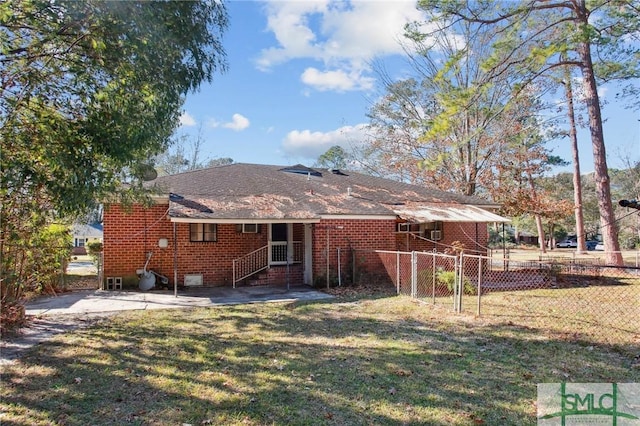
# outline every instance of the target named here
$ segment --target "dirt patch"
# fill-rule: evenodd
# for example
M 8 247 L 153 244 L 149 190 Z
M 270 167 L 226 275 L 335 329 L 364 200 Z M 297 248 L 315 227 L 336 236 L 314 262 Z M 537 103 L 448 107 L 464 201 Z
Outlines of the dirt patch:
M 70 291 L 77 290 L 98 289 L 99 285 L 97 277 L 94 275 L 70 275 L 66 277 L 65 284 L 65 288 L 61 291 Z
M 397 295 L 397 290 L 392 284 L 357 284 L 355 285 L 348 285 L 336 287 L 333 287 L 329 289 L 319 288 L 323 291 L 337 297 L 382 297 L 393 296 Z
M 0 365 L 6 365 L 14 362 L 21 356 L 23 352 L 34 346 L 52 338 L 53 336 L 80 328 L 87 327 L 100 321 L 113 313 L 107 313 L 103 314 L 94 314 L 87 316 L 70 315 L 51 317 L 27 317 L 26 324 L 17 331 L 3 335 L 0 345 Z

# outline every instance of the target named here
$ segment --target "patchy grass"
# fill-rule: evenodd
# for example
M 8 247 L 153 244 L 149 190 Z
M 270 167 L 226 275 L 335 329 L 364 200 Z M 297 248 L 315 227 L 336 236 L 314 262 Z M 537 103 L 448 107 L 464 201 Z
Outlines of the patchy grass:
M 602 285 L 602 282 L 592 282 L 583 277 L 584 287 L 548 288 L 530 290 L 498 291 L 483 294 L 480 299 L 480 312 L 482 318 L 538 329 L 542 333 L 559 338 L 574 341 L 580 340 L 592 344 L 601 344 L 615 346 L 619 351 L 640 354 L 640 323 L 637 318 L 640 304 L 640 281 L 638 277 L 616 277 L 613 285 Z M 476 314 L 478 310 L 478 295 L 463 295 L 463 309 L 470 314 Z M 436 297 L 435 304 L 448 309 L 453 309 L 453 296 Z M 431 296 L 420 299 L 429 304 L 433 303 Z M 599 277 L 600 281 L 608 279 Z
M 356 298 L 346 294 L 333 301 L 247 305 L 201 309 L 131 312 L 108 318 L 90 328 L 63 335 L 32 350 L 17 363 L 4 368 L 0 393 L 0 422 L 4 425 L 94 425 L 134 424 L 143 425 L 210 424 L 241 425 L 320 425 L 421 424 L 444 425 L 535 425 L 536 383 L 546 382 L 640 382 L 638 360 L 605 346 L 589 345 L 548 336 L 534 329 L 450 314 L 403 297 Z
M 540 252 L 537 246 L 527 249 L 520 248 L 508 250 L 510 260 L 520 260 L 525 261 L 529 260 L 552 259 L 568 262 L 573 260 L 577 263 L 585 262 L 589 263 L 598 262 L 605 265 L 606 255 L 604 251 L 587 251 L 577 255 L 575 248 L 568 249 L 559 248 L 549 249 L 544 253 Z M 625 266 L 637 266 L 640 259 L 640 250 L 623 250 L 621 253 Z M 498 257 L 502 257 L 502 250 L 497 249 L 493 249 L 494 256 Z
M 640 283 L 633 285 L 620 285 L 604 287 L 596 286 L 577 288 L 544 289 L 498 293 L 482 296 L 481 314 L 538 329 L 548 334 L 553 334 L 561 338 L 615 346 L 621 351 L 640 354 L 640 323 L 637 318 L 638 308 L 640 304 Z

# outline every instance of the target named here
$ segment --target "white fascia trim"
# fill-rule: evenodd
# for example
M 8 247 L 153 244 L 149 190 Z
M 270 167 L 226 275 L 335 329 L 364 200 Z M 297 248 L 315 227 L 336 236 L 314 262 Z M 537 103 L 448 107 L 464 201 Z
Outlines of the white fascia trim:
M 320 219 L 327 220 L 396 220 L 396 215 L 322 215 Z
M 180 218 L 171 217 L 169 221 L 177 223 L 207 223 L 230 224 L 260 224 L 283 223 L 319 223 L 320 219 L 316 218 L 312 219 L 280 219 L 276 218 L 272 219 L 244 219 L 240 218 L 236 219 L 217 219 L 195 218 L 188 218 L 178 217 Z

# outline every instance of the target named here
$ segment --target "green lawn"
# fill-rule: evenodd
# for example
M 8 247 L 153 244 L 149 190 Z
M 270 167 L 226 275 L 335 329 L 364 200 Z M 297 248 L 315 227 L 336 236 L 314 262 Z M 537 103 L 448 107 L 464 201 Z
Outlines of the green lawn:
M 289 303 L 246 305 L 203 309 L 132 312 L 101 320 L 91 327 L 60 336 L 33 349 L 17 363 L 4 368 L 0 396 L 0 424 L 5 425 L 119 425 L 123 424 L 154 425 L 396 425 L 405 424 L 462 425 L 535 425 L 536 383 L 546 382 L 640 382 L 639 360 L 607 347 L 558 339 L 530 328 L 465 316 L 452 316 L 446 310 L 417 303 L 405 297 L 356 298 L 344 295 L 334 300 L 301 304 Z

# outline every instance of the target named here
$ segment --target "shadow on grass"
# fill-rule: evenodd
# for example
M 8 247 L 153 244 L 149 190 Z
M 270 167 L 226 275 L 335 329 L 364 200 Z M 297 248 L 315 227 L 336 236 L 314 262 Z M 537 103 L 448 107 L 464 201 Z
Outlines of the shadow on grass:
M 640 373 L 632 368 L 630 360 L 599 346 L 587 350 L 578 343 L 545 338 L 531 328 L 502 324 L 478 324 L 440 319 L 440 314 L 403 297 L 366 297 L 297 303 L 229 306 L 205 309 L 135 312 L 118 315 L 94 327 L 61 336 L 29 353 L 18 364 L 5 368 L 1 393 L 2 424 L 155 424 L 343 425 L 449 424 L 535 424 L 536 383 L 545 382 L 603 382 L 640 380 Z

